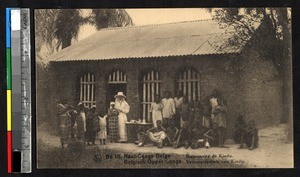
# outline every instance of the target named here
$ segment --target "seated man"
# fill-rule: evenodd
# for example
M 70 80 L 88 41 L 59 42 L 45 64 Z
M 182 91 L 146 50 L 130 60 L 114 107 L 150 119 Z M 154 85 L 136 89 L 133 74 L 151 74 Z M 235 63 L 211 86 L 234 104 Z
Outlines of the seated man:
M 253 149 L 258 147 L 258 130 L 255 125 L 255 123 L 254 121 L 250 121 L 245 131 L 242 133 L 241 142 L 239 149 L 241 149 L 243 148 L 243 144 L 245 143 L 249 149 L 249 150 L 253 150 Z
M 175 140 L 174 145 L 174 146 L 172 147 L 177 148 L 184 146 L 187 149 L 189 146 L 191 138 L 191 132 L 189 131 L 187 123 L 183 123 L 183 125 L 180 131 L 179 132 L 178 138 Z
M 205 143 L 204 138 L 204 133 L 206 133 L 208 129 L 205 127 L 201 125 L 203 124 L 199 122 L 194 126 L 196 127 L 192 130 L 191 147 L 192 149 L 196 149 L 202 146 L 203 147 Z
M 204 135 L 205 139 L 206 138 L 205 142 L 206 142 L 205 146 L 206 148 L 213 147 L 218 147 L 220 143 L 219 141 L 220 141 L 219 137 L 218 124 L 214 123 L 213 124 L 212 129 L 208 130 Z
M 174 143 L 177 137 L 178 137 L 179 131 L 177 127 L 175 127 L 174 121 L 170 121 L 170 125 L 167 129 L 166 133 L 167 135 L 167 140 L 169 141 L 166 141 L 166 145 L 174 146 L 173 145 Z
M 139 143 L 139 147 L 145 146 L 143 145 L 147 142 L 148 138 L 153 144 L 159 148 L 162 148 L 163 146 L 163 142 L 167 136 L 165 132 L 166 132 L 166 129 L 162 126 L 162 122 L 161 120 L 157 120 L 156 123 L 157 123 L 157 127 L 154 127 L 148 130 L 147 131 L 147 135 L 144 139 L 143 142 Z
M 144 130 L 142 126 L 140 126 L 138 127 L 137 136 L 137 141 L 135 141 L 135 144 L 139 144 L 139 143 L 143 142 L 143 141 L 145 137 L 146 136 L 147 136 L 146 132 L 144 132 Z
M 247 126 L 244 120 L 243 116 L 239 116 L 236 121 L 235 123 L 234 132 L 233 130 L 235 144 L 236 142 L 237 144 L 240 143 L 242 135 L 242 134 L 245 130 Z

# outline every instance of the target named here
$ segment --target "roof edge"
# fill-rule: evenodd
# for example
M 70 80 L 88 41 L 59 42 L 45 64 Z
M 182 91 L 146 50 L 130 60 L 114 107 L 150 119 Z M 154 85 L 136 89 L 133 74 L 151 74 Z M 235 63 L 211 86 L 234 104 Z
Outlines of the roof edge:
M 94 59 L 76 60 L 52 60 L 48 62 L 50 63 L 69 62 L 74 62 L 91 61 L 111 61 L 116 60 L 133 59 L 139 59 L 156 58 L 160 58 L 175 57 L 192 56 L 204 56 L 221 55 L 237 54 L 241 53 L 242 50 L 238 50 L 240 51 L 233 51 L 225 53 L 218 53 L 200 54 L 196 54 L 178 55 L 161 56 L 157 56 L 139 57 L 132 57 L 116 58 L 98 59 Z
M 200 19 L 198 20 L 182 21 L 174 22 L 166 23 L 156 24 L 152 24 L 137 26 L 131 26 L 117 27 L 103 28 L 97 31 L 101 31 L 116 30 L 126 29 L 137 28 L 142 28 L 147 27 L 158 26 L 162 26 L 176 24 L 187 23 L 196 22 L 207 21 L 211 21 L 218 22 L 212 19 Z

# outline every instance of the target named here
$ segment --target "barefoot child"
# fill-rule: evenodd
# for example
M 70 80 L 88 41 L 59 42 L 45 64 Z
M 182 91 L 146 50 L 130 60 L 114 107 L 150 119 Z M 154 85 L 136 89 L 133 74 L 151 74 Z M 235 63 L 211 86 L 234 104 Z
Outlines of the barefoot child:
M 107 123 L 107 114 L 100 114 L 99 119 L 100 130 L 99 135 L 100 143 L 101 145 L 105 145 L 106 144 L 105 140 L 106 142 L 107 136 L 107 127 L 106 129 Z
M 179 134 L 178 137 L 174 143 L 174 148 L 178 148 L 184 146 L 186 150 L 189 147 L 191 138 L 191 133 L 189 129 L 188 128 L 188 127 L 187 123 L 183 123 L 183 125 L 180 131 L 179 130 Z
M 220 142 L 219 137 L 218 124 L 214 123 L 213 122 L 212 128 L 205 133 L 204 136 L 206 138 L 205 143 L 206 148 L 212 147 L 216 147 L 219 146 Z
M 174 121 L 170 121 L 170 128 L 169 126 L 166 130 L 167 138 L 168 141 L 166 141 L 166 145 L 174 146 L 173 145 L 173 144 L 178 136 L 179 132 L 179 131 L 175 125 Z
M 201 122 L 197 122 L 199 123 L 195 124 L 195 128 L 192 130 L 191 147 L 192 149 L 196 149 L 200 147 L 203 147 L 205 143 L 204 138 L 204 133 L 206 133 L 208 129 L 204 126 L 203 126 Z

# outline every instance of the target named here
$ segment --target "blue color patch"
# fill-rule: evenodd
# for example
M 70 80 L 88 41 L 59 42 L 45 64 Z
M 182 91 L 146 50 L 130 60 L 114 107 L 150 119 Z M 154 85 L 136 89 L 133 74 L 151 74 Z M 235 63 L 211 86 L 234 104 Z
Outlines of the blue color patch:
M 11 8 L 6 8 L 6 48 L 10 48 L 11 46 L 11 32 L 10 27 L 11 19 L 10 21 L 11 17 L 11 13 L 10 15 Z

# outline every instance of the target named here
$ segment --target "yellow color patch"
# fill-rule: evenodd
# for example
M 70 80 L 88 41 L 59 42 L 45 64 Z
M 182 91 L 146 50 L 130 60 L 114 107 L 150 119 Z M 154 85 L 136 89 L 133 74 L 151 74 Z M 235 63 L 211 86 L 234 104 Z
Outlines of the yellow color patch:
M 11 91 L 12 90 L 7 90 L 7 131 L 11 131 L 12 129 L 12 108 L 11 110 L 12 106 L 12 103 L 11 98 L 12 100 L 11 94 L 12 96 Z

